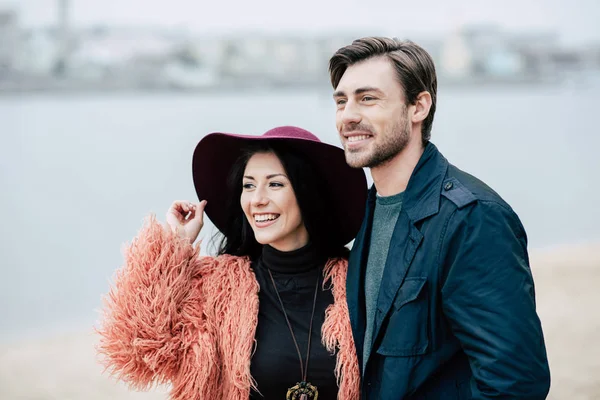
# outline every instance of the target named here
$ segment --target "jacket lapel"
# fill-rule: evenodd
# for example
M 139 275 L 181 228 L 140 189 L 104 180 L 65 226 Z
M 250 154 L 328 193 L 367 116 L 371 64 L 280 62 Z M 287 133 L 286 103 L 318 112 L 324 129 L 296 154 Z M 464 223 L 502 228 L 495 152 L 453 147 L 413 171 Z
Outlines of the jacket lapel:
M 375 196 L 375 189 L 371 188 L 368 198 L 365 218 L 353 245 L 349 260 L 346 284 L 347 300 L 354 341 L 356 346 L 359 365 L 362 365 L 362 359 L 365 329 L 366 327 L 365 302 L 364 289 L 364 276 L 368 254 L 374 208 Z
M 433 143 L 428 143 L 410 178 L 405 193 L 402 207 L 391 239 L 377 302 L 377 310 L 374 321 L 372 347 L 377 341 L 378 337 L 381 333 L 381 327 L 385 318 L 390 311 L 397 292 L 405 278 L 414 258 L 415 254 L 423 239 L 423 235 L 416 226 L 421 221 L 439 211 L 440 196 L 442 183 L 448 167 L 448 162 L 439 152 Z M 372 226 L 372 210 L 371 218 L 366 229 L 369 234 Z M 361 262 L 362 268 L 366 267 L 366 256 L 362 257 Z M 370 240 L 370 235 L 365 234 L 365 240 Z M 362 353 L 362 343 L 358 343 L 361 347 L 359 358 Z M 364 327 L 362 337 L 364 342 Z M 364 289 L 364 281 L 361 283 Z
M 373 341 L 371 344 L 375 342 L 380 331 L 383 320 L 390 310 L 399 287 L 401 286 L 413 260 L 415 254 L 423 238 L 422 233 L 411 223 L 406 213 L 401 212 L 395 227 L 390 244 L 378 297 L 377 306 L 377 311 L 375 317 L 373 331 Z

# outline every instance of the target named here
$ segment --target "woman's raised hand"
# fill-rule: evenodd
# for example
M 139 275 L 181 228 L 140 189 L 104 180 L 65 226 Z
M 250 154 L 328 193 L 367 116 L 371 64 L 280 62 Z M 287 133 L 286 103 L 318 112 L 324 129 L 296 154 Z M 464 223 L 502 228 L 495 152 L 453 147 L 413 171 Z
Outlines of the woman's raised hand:
M 173 202 L 167 213 L 166 218 L 167 223 L 171 229 L 181 237 L 189 239 L 190 243 L 194 243 L 200 232 L 203 226 L 204 209 L 206 205 L 206 200 L 204 200 L 199 203 L 192 203 L 188 201 L 177 201 Z

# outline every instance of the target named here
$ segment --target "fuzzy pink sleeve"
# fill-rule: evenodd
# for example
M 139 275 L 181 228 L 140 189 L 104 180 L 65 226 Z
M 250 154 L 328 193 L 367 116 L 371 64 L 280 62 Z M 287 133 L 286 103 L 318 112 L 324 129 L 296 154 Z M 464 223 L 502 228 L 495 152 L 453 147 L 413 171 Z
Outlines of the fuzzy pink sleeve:
M 125 264 L 116 274 L 115 281 L 104 300 L 103 317 L 99 330 L 100 340 L 98 350 L 106 367 L 111 373 L 127 383 L 134 389 L 146 390 L 154 383 L 162 384 L 174 379 L 186 354 L 195 346 L 204 328 L 204 319 L 201 281 L 202 269 L 208 258 L 198 258 L 199 247 L 192 247 L 187 240 L 181 239 L 159 224 L 152 215 L 147 220 L 136 238 L 125 248 Z

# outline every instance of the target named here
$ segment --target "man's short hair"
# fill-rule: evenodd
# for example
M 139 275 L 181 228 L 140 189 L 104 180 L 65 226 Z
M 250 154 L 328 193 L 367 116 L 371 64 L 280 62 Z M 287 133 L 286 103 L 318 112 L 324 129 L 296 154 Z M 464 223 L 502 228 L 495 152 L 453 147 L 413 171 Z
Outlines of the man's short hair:
M 362 61 L 376 57 L 385 57 L 391 61 L 395 68 L 399 82 L 403 88 L 406 98 L 406 104 L 415 104 L 417 97 L 421 92 L 426 91 L 430 93 L 432 101 L 428 116 L 423 122 L 421 135 L 423 144 L 427 143 L 430 139 L 433 120 L 436 108 L 437 78 L 433 59 L 426 50 L 409 40 L 400 40 L 395 38 L 377 37 L 365 37 L 354 41 L 351 45 L 340 48 L 331 58 L 329 62 L 329 69 L 332 86 L 336 89 L 347 68 Z

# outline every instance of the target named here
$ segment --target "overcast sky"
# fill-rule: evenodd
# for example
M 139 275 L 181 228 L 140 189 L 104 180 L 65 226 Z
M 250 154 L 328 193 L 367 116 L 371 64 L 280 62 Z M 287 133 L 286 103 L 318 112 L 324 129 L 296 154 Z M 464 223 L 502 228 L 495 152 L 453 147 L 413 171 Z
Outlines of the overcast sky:
M 71 0 L 71 19 L 75 25 L 103 24 L 181 26 L 194 31 L 275 30 L 282 29 L 295 32 L 308 31 L 340 30 L 397 35 L 412 33 L 435 33 L 447 31 L 466 23 L 492 23 L 521 31 L 531 29 L 557 29 L 566 42 L 600 39 L 600 0 L 423 0 L 419 1 L 385 0 L 381 1 L 369 0 L 299 0 L 294 1 L 278 0 L 161 0 Z M 50 24 L 56 20 L 58 0 L 0 0 L 0 6 L 15 8 L 19 11 L 21 22 L 26 26 Z

